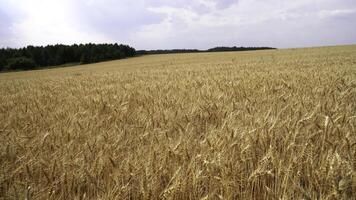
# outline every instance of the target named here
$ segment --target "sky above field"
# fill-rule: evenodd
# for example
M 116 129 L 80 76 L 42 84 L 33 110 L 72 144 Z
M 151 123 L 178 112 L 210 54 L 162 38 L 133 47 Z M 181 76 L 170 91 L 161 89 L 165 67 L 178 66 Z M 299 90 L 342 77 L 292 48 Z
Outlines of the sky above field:
M 192 48 L 205 49 L 217 46 L 269 46 L 281 48 L 330 45 L 347 44 L 356 44 L 356 0 L 299 0 L 295 1 L 277 0 L 138 0 L 0 0 L 0 47 L 20 47 L 28 45 L 41 45 L 61 43 L 65 44 L 82 43 L 123 43 L 128 44 L 138 49 L 155 49 Z

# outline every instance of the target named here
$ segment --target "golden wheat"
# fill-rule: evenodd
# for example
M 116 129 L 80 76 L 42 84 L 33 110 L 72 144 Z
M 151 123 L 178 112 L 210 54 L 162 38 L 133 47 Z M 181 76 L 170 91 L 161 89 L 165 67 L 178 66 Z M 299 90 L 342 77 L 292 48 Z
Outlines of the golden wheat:
M 355 199 L 356 185 L 356 46 L 279 50 L 235 53 L 209 53 L 148 56 L 82 66 L 33 71 L 0 74 L 0 199 L 232 199 Z

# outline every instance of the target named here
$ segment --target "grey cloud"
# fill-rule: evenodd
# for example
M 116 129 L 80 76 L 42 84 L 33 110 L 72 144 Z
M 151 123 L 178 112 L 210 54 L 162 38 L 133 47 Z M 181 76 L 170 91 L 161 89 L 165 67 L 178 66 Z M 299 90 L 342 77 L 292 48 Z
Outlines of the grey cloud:
M 334 19 L 345 20 L 349 20 L 356 19 L 356 9 L 347 9 L 341 10 L 337 9 L 335 10 L 323 10 L 319 12 L 319 17 L 323 19 L 334 18 Z
M 0 10 L 0 27 L 3 27 L 0 30 L 0 38 L 3 38 L 9 34 L 9 26 L 11 26 L 11 21 L 8 15 L 1 9 Z
M 25 16 L 23 13 L 19 12 L 19 10 L 14 4 L 10 2 L 6 2 L 2 0 L 0 0 L 0 6 L 1 4 L 0 11 L 0 47 L 7 47 L 16 46 L 17 44 L 17 39 L 13 32 L 12 28 L 14 24 L 22 20 Z
M 269 46 L 282 47 L 308 46 L 356 43 L 356 0 L 303 0 L 293 1 L 271 0 L 174 0 L 170 1 L 164 0 L 103 0 L 99 1 L 89 0 L 52 0 L 56 2 L 64 2 L 68 4 L 68 8 L 63 15 L 72 20 L 63 22 L 68 30 L 66 36 L 66 41 L 76 41 L 78 36 L 86 35 L 88 40 L 99 41 L 111 41 L 128 43 L 140 49 L 152 48 L 207 48 L 219 45 Z M 36 35 L 37 33 L 30 35 L 24 31 L 18 30 L 24 37 L 18 39 L 13 29 L 15 24 L 20 24 L 28 30 L 32 30 L 32 22 L 24 20 L 27 16 L 12 2 L 24 2 L 25 0 L 0 0 L 0 46 L 17 45 L 16 41 L 22 41 L 22 46 L 40 41 L 50 41 L 54 43 L 59 41 L 51 41 L 57 37 L 41 38 L 47 35 Z M 39 3 L 39 0 L 27 0 L 26 1 Z M 77 32 L 76 37 L 70 35 Z
M 145 43 L 145 40 L 140 41 L 145 45 L 151 48 L 208 48 L 212 46 L 223 45 L 261 46 L 288 47 L 318 46 L 323 45 L 349 44 L 356 43 L 356 23 L 356 19 L 350 9 L 356 8 L 355 2 L 345 0 L 345 4 L 339 1 L 331 0 L 311 2 L 307 0 L 303 0 L 296 2 L 291 2 L 271 0 L 261 1 L 254 0 L 248 1 L 241 0 L 230 5 L 228 0 L 226 10 L 221 11 L 217 9 L 213 12 L 198 16 L 206 19 L 186 19 L 185 15 L 177 12 L 170 16 L 169 26 L 172 30 L 163 34 L 162 37 L 151 37 L 150 43 Z M 325 9 L 327 17 L 321 19 L 319 15 Z M 154 29 L 159 28 L 159 26 L 155 26 Z M 242 8 L 239 6 L 246 6 Z
M 139 1 L 135 3 L 132 1 L 123 1 L 119 4 L 111 3 L 107 4 L 107 2 L 103 1 L 98 1 L 91 4 L 86 4 L 85 1 L 79 1 L 74 7 L 74 12 L 77 13 L 76 16 L 77 25 L 82 28 L 86 29 L 90 31 L 102 31 L 112 36 L 120 37 L 125 37 L 133 31 L 135 31 L 138 27 L 155 23 L 158 23 L 163 20 L 163 15 L 151 12 L 146 9 L 144 4 Z
M 217 0 L 216 3 L 217 1 L 217 6 L 219 9 L 223 9 L 228 7 L 238 2 L 237 0 Z
M 142 0 L 134 1 L 124 0 L 119 3 L 113 0 L 103 1 L 92 1 L 91 3 L 87 3 L 88 1 L 81 0 L 74 3 L 73 13 L 76 13 L 75 17 L 76 25 L 87 31 L 103 31 L 105 34 L 118 40 L 126 40 L 132 32 L 136 31 L 142 26 L 146 26 L 152 24 L 157 24 L 166 19 L 167 15 L 162 13 L 158 13 L 150 11 L 149 8 L 156 7 L 163 7 L 182 8 L 190 10 L 195 13 L 200 14 L 206 14 L 213 10 L 200 2 L 187 0 L 175 1 L 149 0 Z M 237 1 L 235 0 L 221 0 L 223 1 L 214 0 L 218 9 L 222 9 L 227 8 Z M 172 18 L 171 20 L 177 27 L 184 27 L 184 22 L 176 18 Z
M 176 1 L 156 0 L 149 0 L 145 2 L 147 3 L 147 5 L 159 7 L 165 6 L 177 8 L 181 8 L 188 9 L 195 12 L 199 14 L 204 14 L 213 11 L 213 9 L 219 9 L 217 10 L 225 9 L 238 2 L 238 0 L 206 0 L 202 1 L 182 0 Z M 212 8 L 206 5 L 209 4 L 214 4 L 217 5 L 213 8 Z M 205 1 L 206 3 L 203 2 Z

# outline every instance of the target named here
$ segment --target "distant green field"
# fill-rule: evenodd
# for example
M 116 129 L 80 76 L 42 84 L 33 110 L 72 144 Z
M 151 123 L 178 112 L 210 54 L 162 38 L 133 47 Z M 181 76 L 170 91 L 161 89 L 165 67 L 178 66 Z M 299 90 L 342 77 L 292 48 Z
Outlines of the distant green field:
M 20 72 L 0 73 L 0 199 L 233 199 L 354 199 L 356 192 L 356 45 L 331 47 L 240 52 L 153 55 L 87 65 Z

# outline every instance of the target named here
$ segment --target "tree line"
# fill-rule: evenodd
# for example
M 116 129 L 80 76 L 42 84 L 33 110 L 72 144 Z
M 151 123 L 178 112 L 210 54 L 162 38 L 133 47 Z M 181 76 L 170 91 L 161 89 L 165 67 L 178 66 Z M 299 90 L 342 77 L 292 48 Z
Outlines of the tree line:
M 137 51 L 133 48 L 127 45 L 120 44 L 96 44 L 88 43 L 90 44 L 59 45 L 61 44 L 34 47 L 36 46 L 29 46 L 17 49 L 11 48 L 4 48 L 0 49 L 0 71 L 17 70 L 27 70 L 52 66 L 56 66 L 66 64 L 86 64 L 104 61 L 119 59 L 136 56 L 154 54 L 186 53 L 213 52 L 236 51 L 246 51 L 257 50 L 276 49 L 269 47 L 217 47 L 206 50 L 190 49 L 153 50 L 143 50 Z
M 162 54 L 179 53 L 193 53 L 202 52 L 202 50 L 194 49 L 171 49 L 167 50 L 139 50 L 135 53 L 138 55 L 142 55 L 155 54 Z
M 118 44 L 94 44 L 88 43 L 90 44 L 59 45 L 61 44 L 56 45 L 38 46 L 39 47 L 31 46 L 17 49 L 11 48 L 6 48 L 0 49 L 0 71 L 11 70 L 27 70 L 71 63 L 80 64 L 85 64 L 124 58 L 136 56 L 136 50 L 128 45 Z
M 262 50 L 268 50 L 275 49 L 277 48 L 267 47 L 238 47 L 235 46 L 231 47 L 218 47 L 212 48 L 207 50 L 207 52 L 216 52 L 233 51 L 245 51 Z
M 219 47 L 211 48 L 207 50 L 189 49 L 178 49 L 154 50 L 140 50 L 135 53 L 138 55 L 143 55 L 158 54 L 162 54 L 181 53 L 192 53 L 211 52 L 215 52 L 234 51 L 246 51 L 261 50 L 265 50 L 274 49 L 276 48 L 268 47 L 238 47 L 234 46 L 232 47 Z

